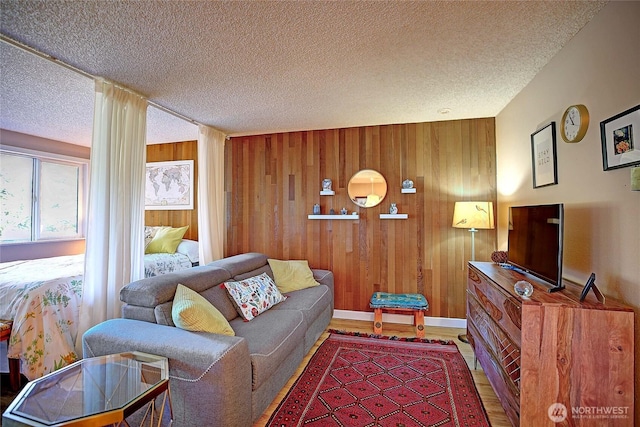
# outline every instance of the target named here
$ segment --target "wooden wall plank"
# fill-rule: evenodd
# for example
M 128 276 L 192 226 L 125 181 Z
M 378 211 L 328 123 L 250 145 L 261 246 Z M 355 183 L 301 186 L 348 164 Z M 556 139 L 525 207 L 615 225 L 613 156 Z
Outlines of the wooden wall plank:
M 451 222 L 455 201 L 488 199 L 496 204 L 495 138 L 494 118 L 442 122 L 386 125 L 286 133 L 233 138 L 225 145 L 226 170 L 225 177 L 227 231 L 224 254 L 228 256 L 250 251 L 264 252 L 270 257 L 282 259 L 308 259 L 311 266 L 333 270 L 335 277 L 335 308 L 344 310 L 369 311 L 368 302 L 373 291 L 420 292 L 427 296 L 431 309 L 426 315 L 465 318 L 466 262 L 471 256 L 470 234 L 467 230 L 451 228 Z M 348 181 L 355 172 L 366 168 L 378 170 L 386 177 L 389 193 L 379 206 L 367 209 L 352 204 L 347 192 Z M 307 220 L 315 203 L 319 203 L 324 214 L 332 208 L 337 212 L 343 207 L 360 214 L 360 220 Z M 476 260 L 487 260 L 497 244 L 495 230 L 481 230 L 476 235 Z M 409 214 L 409 220 L 380 220 L 379 213 L 388 213 L 391 202 L 397 202 L 400 212 Z M 335 196 L 319 196 L 322 178 L 332 178 Z M 401 194 L 401 182 L 408 178 L 414 181 L 417 194 Z
M 197 194 L 197 175 L 198 171 L 197 158 L 197 141 L 189 141 L 165 144 L 159 144 L 147 145 L 147 162 L 158 162 L 184 160 L 194 160 L 194 210 L 149 210 L 145 211 L 145 225 L 150 226 L 163 226 L 180 227 L 188 225 L 189 227 L 184 237 L 185 239 L 198 240 L 198 217 Z

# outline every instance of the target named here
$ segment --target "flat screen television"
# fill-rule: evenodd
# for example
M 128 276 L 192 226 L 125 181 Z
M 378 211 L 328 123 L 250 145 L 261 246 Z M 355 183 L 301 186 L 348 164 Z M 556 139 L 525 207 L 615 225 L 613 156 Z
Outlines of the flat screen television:
M 551 284 L 550 293 L 564 288 L 562 281 L 563 248 L 564 212 L 563 204 L 549 204 L 551 205 L 519 206 L 510 207 L 508 238 L 508 263 L 529 273 Z

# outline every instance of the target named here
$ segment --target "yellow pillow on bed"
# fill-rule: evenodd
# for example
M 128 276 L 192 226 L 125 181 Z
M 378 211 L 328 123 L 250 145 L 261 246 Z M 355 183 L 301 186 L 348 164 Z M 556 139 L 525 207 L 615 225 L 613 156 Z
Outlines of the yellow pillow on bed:
M 309 267 L 307 260 L 294 260 L 286 261 L 271 259 L 267 260 L 273 272 L 275 284 L 281 293 L 285 293 L 320 285 L 314 278 L 313 273 Z
M 181 284 L 178 284 L 174 298 L 172 308 L 172 319 L 176 327 L 190 331 L 215 333 L 224 335 L 235 336 L 235 333 L 226 319 L 213 305 L 198 293 Z
M 151 241 L 147 246 L 145 250 L 145 254 L 160 253 L 175 253 L 177 248 L 186 232 L 189 226 L 183 226 L 185 227 L 175 228 L 168 227 L 159 229 Z

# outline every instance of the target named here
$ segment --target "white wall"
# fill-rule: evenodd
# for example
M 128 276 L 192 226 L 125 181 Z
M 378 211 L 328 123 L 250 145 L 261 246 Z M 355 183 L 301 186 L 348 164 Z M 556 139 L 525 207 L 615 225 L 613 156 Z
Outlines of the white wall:
M 565 46 L 535 78 L 496 118 L 499 221 L 498 240 L 500 249 L 506 249 L 508 205 L 564 202 L 566 216 L 564 265 L 565 277 L 583 284 L 591 272 L 596 272 L 597 283 L 607 295 L 621 299 L 636 307 L 640 307 L 640 192 L 630 190 L 630 168 L 603 171 L 599 124 L 603 121 L 640 103 L 640 2 L 611 2 Z M 532 175 L 530 134 L 554 120 L 557 127 L 557 149 L 558 185 L 532 189 Z M 560 123 L 564 109 L 573 104 L 586 104 L 590 114 L 590 124 L 585 138 L 578 144 L 567 144 L 560 138 Z M 636 133 L 636 149 L 640 149 L 640 128 Z
M 66 255 L 72 255 L 84 253 L 85 249 L 85 239 L 78 239 L 57 241 L 14 243 L 0 245 L 0 262 L 6 262 Z M 8 149 L 15 147 L 40 152 L 86 159 L 90 159 L 90 148 L 83 146 L 66 143 L 60 141 L 43 138 L 6 130 L 0 128 L 0 147 Z
M 565 228 L 564 277 L 583 284 L 591 272 L 595 272 L 597 285 L 605 295 L 619 299 L 634 307 L 636 312 L 635 369 L 635 389 L 638 396 L 640 371 L 640 333 L 639 329 L 640 293 L 640 191 L 630 191 L 630 167 L 603 172 L 599 123 L 640 103 L 640 2 L 609 2 L 541 71 L 533 80 L 496 118 L 498 203 L 498 244 L 501 249 L 507 249 L 508 206 L 513 205 L 557 203 L 565 203 Z M 557 143 L 558 185 L 532 189 L 530 134 L 554 120 L 557 127 Z M 585 138 L 578 144 L 567 144 L 560 138 L 560 123 L 564 109 L 573 104 L 586 104 L 590 114 L 590 124 Z M 636 149 L 640 149 L 640 128 L 635 133 Z M 636 425 L 640 423 L 640 404 L 636 403 Z

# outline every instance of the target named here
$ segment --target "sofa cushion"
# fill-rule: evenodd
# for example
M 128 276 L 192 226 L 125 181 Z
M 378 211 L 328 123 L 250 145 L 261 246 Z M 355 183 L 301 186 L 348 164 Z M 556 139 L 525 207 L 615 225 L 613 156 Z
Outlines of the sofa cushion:
M 245 320 L 249 321 L 270 308 L 286 299 L 278 290 L 272 278 L 266 274 L 253 277 L 239 281 L 231 281 L 225 282 L 223 286 L 227 290 L 239 313 Z
M 265 273 L 273 278 L 273 273 L 269 265 L 267 264 L 256 269 L 247 271 L 247 272 L 239 274 L 233 276 L 233 280 L 236 281 L 243 280 L 247 278 L 253 277 Z
M 243 274 L 249 271 L 257 269 L 267 264 L 267 256 L 259 253 L 246 253 L 229 257 L 214 261 L 206 265 L 208 265 L 223 268 L 229 272 L 231 278 L 241 274 Z
M 172 306 L 172 320 L 177 327 L 190 331 L 216 333 L 225 335 L 234 336 L 235 333 L 224 316 L 202 296 L 196 292 L 180 284 L 178 284 L 174 300 Z
M 200 294 L 219 310 L 223 315 L 229 321 L 235 318 L 239 315 L 233 301 L 224 287 L 222 283 L 220 285 L 204 290 Z
M 131 283 L 123 287 L 120 292 L 120 298 L 122 302 L 138 306 L 153 308 L 158 305 L 173 300 L 178 282 L 201 294 L 205 290 L 218 285 L 232 277 L 226 270 L 207 265 L 179 271 L 158 276 L 142 279 Z
M 273 310 L 297 310 L 302 312 L 305 320 L 309 324 L 313 323 L 332 302 L 332 294 L 329 288 L 325 284 L 314 287 L 292 292 L 286 294 L 287 298 L 283 303 L 277 305 Z
M 310 268 L 307 260 L 292 260 L 286 261 L 271 259 L 267 260 L 273 272 L 275 282 L 280 292 L 285 293 L 312 287 L 320 285 L 314 278 L 313 273 Z
M 231 326 L 236 332 L 236 337 L 242 337 L 247 341 L 252 367 L 252 390 L 259 388 L 279 368 L 281 363 L 286 360 L 287 356 L 295 351 L 296 347 L 303 345 L 306 328 L 302 313 L 298 311 L 270 310 L 265 312 L 250 322 L 243 322 L 240 317 L 230 322 Z M 300 363 L 299 359 L 296 364 Z

